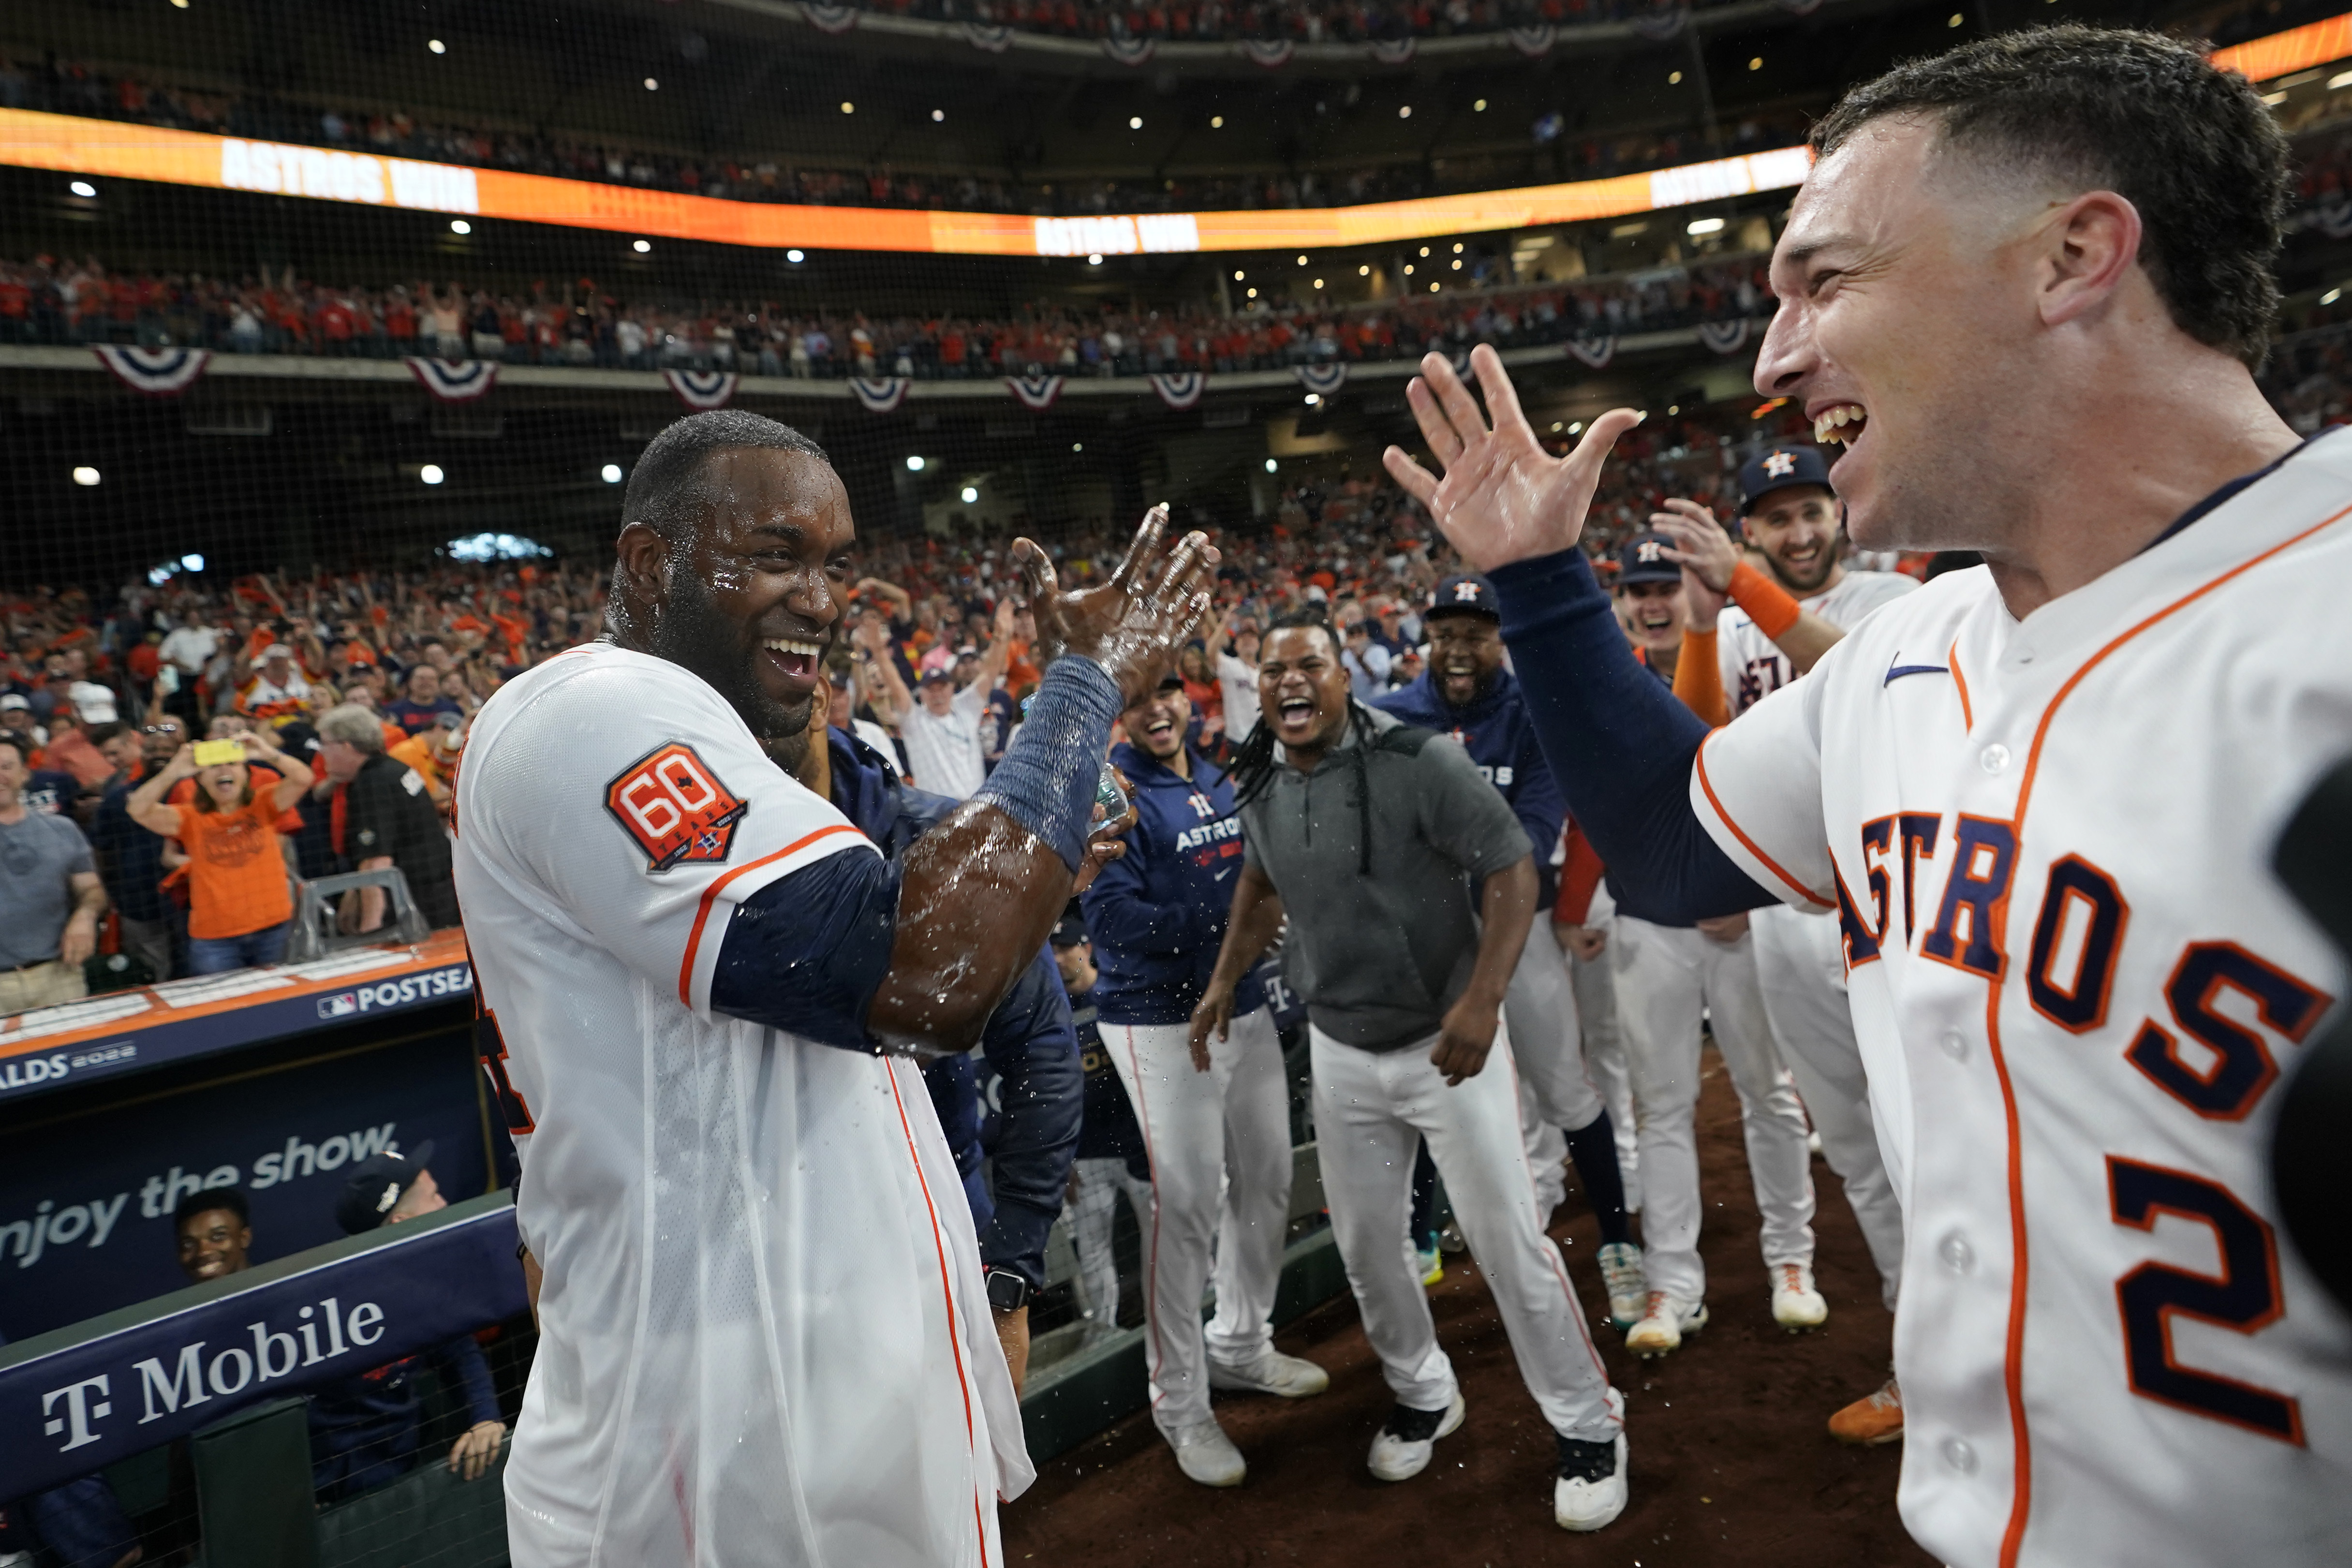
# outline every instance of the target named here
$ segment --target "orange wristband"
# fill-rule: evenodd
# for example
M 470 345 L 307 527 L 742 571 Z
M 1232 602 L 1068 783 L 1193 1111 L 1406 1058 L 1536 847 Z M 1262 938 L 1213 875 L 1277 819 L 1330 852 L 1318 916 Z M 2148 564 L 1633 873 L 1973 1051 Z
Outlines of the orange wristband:
M 1744 559 L 1735 571 L 1727 590 L 1729 598 L 1744 611 L 1769 639 L 1776 640 L 1795 624 L 1802 612 L 1800 604 L 1776 583 Z

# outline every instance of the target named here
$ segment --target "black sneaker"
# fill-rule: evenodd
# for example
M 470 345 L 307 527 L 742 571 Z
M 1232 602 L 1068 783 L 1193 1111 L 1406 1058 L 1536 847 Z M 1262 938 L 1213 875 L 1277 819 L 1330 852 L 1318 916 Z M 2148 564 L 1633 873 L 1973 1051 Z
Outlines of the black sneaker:
M 1420 1410 L 1400 1404 L 1394 1406 L 1371 1447 L 1368 1463 L 1376 1479 L 1399 1482 L 1419 1474 L 1430 1461 L 1435 1440 L 1458 1429 L 1465 1418 L 1465 1404 L 1458 1390 L 1445 1410 Z

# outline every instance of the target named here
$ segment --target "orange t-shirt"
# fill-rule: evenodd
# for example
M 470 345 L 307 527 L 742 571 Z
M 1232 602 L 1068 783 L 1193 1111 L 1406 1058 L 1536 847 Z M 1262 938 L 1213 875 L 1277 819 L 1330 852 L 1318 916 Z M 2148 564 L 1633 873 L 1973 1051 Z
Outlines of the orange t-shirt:
M 289 921 L 294 910 L 275 822 L 278 814 L 268 795 L 263 794 L 234 811 L 203 812 L 191 805 L 178 807 L 178 837 L 189 853 L 192 888 L 190 936 L 202 939 L 226 938 L 262 930 Z

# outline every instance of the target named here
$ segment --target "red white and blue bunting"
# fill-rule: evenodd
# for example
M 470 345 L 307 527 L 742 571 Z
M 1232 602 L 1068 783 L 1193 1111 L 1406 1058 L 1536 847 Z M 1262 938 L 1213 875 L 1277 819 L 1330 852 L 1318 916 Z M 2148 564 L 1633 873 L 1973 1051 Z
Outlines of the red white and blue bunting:
M 1139 67 L 1150 61 L 1156 53 L 1157 40 L 1150 37 L 1138 38 L 1129 37 L 1107 36 L 1101 41 L 1104 53 L 1112 60 L 1129 67 Z
M 1682 0 L 1652 0 L 1651 9 L 1633 18 L 1633 26 L 1638 35 L 1653 41 L 1662 41 L 1675 37 L 1683 32 L 1689 21 L 1689 8 Z
M 732 399 L 740 378 L 737 373 L 667 369 L 662 374 L 671 389 L 687 406 L 697 411 L 713 410 L 726 406 Z
M 210 351 L 182 348 L 150 350 L 122 346 L 93 346 L 93 352 L 108 370 L 131 389 L 151 396 L 175 396 L 186 390 L 203 374 L 211 358 Z
M 870 413 L 880 415 L 894 412 L 905 399 L 911 381 L 908 377 L 850 378 L 849 385 L 856 400 Z
M 1051 407 L 1058 398 L 1066 379 L 1061 375 L 1038 373 L 1019 376 L 1003 378 L 1004 384 L 1013 396 L 1032 412 L 1042 412 Z
M 1320 364 L 1301 364 L 1296 367 L 1296 375 L 1301 385 L 1307 391 L 1322 397 L 1337 393 L 1347 380 L 1348 365 L 1342 360 Z
M 818 0 L 803 0 L 800 9 L 807 22 L 823 33 L 837 36 L 848 32 L 856 26 L 857 11 L 853 5 L 818 3 Z
M 1285 66 L 1293 58 L 1296 46 L 1291 40 L 1245 39 L 1239 44 L 1239 51 L 1244 58 L 1260 66 L 1271 69 Z
M 1616 346 L 1616 337 L 1610 335 L 1593 339 L 1571 339 L 1566 345 L 1568 353 L 1580 363 L 1591 370 L 1604 369 L 1612 360 Z
M 1546 56 L 1557 42 L 1558 29 L 1553 25 L 1548 23 L 1531 26 L 1512 27 L 1507 30 L 1511 46 L 1522 56 L 1532 58 Z
M 1417 51 L 1417 39 L 1410 37 L 1400 39 L 1376 40 L 1368 45 L 1368 55 L 1376 62 L 1388 65 L 1401 65 L 1412 61 Z
M 959 25 L 960 34 L 969 45 L 984 52 L 1000 55 L 1010 48 L 1013 34 L 1010 26 L 967 22 Z
M 1152 373 L 1147 376 L 1154 391 L 1166 407 L 1179 411 L 1190 409 L 1198 404 L 1204 394 L 1207 379 L 1203 372 Z
M 499 367 L 498 362 L 476 361 L 454 362 L 412 355 L 404 361 L 421 384 L 436 399 L 443 402 L 463 402 L 476 400 L 488 394 L 495 385 Z
M 1727 356 L 1738 353 L 1748 341 L 1750 322 L 1743 318 L 1733 321 L 1701 322 L 1698 329 L 1700 341 L 1716 354 Z

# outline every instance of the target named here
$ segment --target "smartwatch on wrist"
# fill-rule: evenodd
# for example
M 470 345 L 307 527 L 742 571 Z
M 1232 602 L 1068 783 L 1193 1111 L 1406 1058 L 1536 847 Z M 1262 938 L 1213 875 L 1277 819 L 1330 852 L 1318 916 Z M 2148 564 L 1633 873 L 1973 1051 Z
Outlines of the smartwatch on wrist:
M 1000 1312 L 1014 1311 L 1026 1305 L 1031 1292 L 1030 1282 L 1017 1272 L 991 1266 L 983 1269 L 987 1294 L 992 1308 Z

